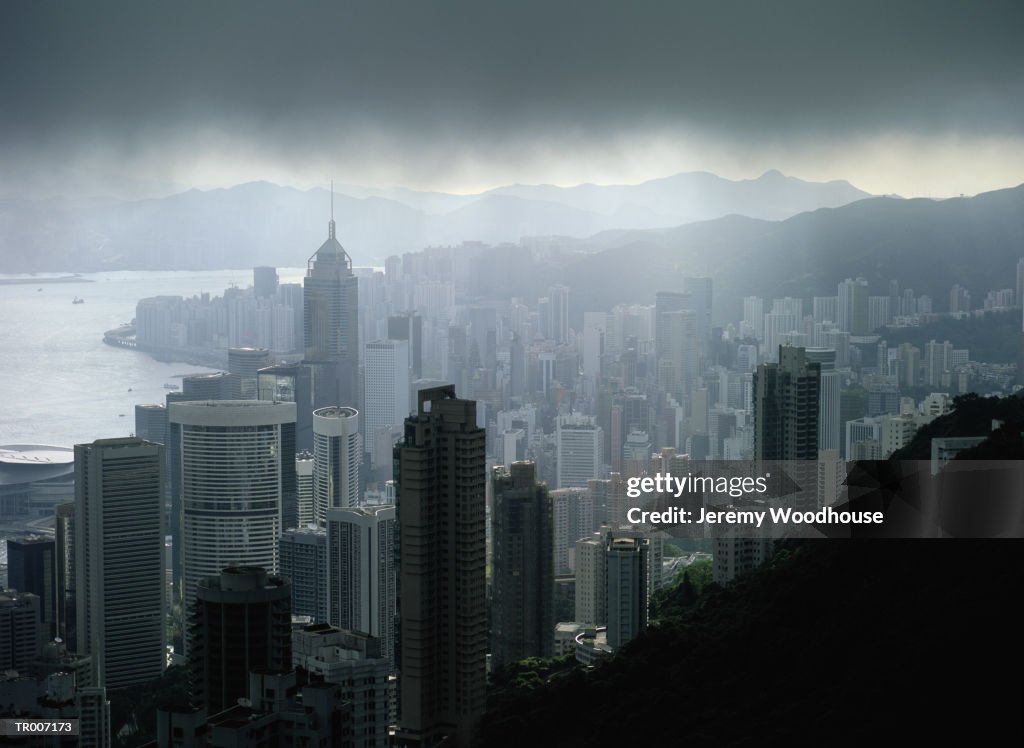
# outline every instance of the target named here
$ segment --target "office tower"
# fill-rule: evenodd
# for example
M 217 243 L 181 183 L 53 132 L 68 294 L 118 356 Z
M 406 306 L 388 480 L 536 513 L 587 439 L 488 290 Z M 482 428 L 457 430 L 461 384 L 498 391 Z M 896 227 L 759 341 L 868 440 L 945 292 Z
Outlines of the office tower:
M 273 298 L 277 292 L 279 278 L 275 267 L 258 266 L 253 268 L 253 283 L 254 293 L 257 298 Z
M 759 461 L 788 461 L 784 469 L 799 488 L 786 499 L 794 506 L 816 505 L 817 493 L 815 484 L 817 477 L 816 462 L 818 453 L 821 364 L 808 359 L 805 349 L 783 346 L 779 352 L 779 364 L 761 364 L 754 376 L 754 458 Z
M 328 579 L 327 560 L 327 536 L 325 531 L 317 528 L 302 527 L 285 530 L 279 539 L 280 575 L 290 582 L 292 594 L 291 611 L 294 616 L 308 616 L 315 622 L 326 622 L 328 618 L 327 610 L 328 588 L 324 581 Z
M 231 565 L 261 566 L 276 574 L 278 567 L 278 538 L 283 529 L 296 526 L 295 437 L 296 404 L 253 400 L 173 403 L 170 407 L 172 490 L 172 525 L 181 523 L 173 530 L 175 561 L 175 586 L 187 611 L 194 602 L 198 582 Z
M 409 395 L 410 387 L 409 364 L 409 342 L 402 340 L 378 340 L 366 344 L 364 358 L 364 401 L 363 420 L 367 451 L 373 461 L 381 458 L 390 461 L 390 448 L 387 454 L 378 457 L 374 439 L 380 429 L 399 426 L 409 414 Z
M 303 364 L 281 364 L 260 369 L 257 374 L 257 385 L 258 399 L 263 400 L 295 403 L 297 411 L 296 422 L 296 450 L 312 450 L 313 439 L 312 430 L 313 409 L 312 396 L 311 369 Z
M 603 438 L 603 432 L 592 417 L 576 414 L 557 417 L 556 428 L 557 488 L 586 487 L 589 480 L 600 477 L 601 467 L 600 457 Z
M 20 592 L 32 593 L 39 598 L 39 610 L 41 630 L 48 641 L 56 635 L 57 607 L 57 581 L 54 539 L 37 536 L 31 536 L 22 538 L 7 540 L 8 586 Z
M 493 667 L 501 667 L 529 657 L 551 657 L 553 653 L 553 634 L 555 623 L 553 604 L 553 521 L 551 500 L 545 485 L 537 482 L 534 462 L 524 461 L 494 468 L 492 479 L 493 508 L 492 513 L 491 654 Z
M 476 726 L 485 708 L 487 639 L 485 473 L 485 430 L 477 426 L 475 401 L 457 399 L 454 386 L 446 386 L 419 392 L 417 412 L 405 421 L 405 439 L 395 448 L 399 537 L 400 690 L 399 741 L 437 742 L 447 735 L 453 748 L 473 745 Z
M 578 539 L 575 544 L 576 583 L 575 598 L 575 621 L 584 625 L 603 626 L 607 620 L 605 544 L 604 535 L 600 532 L 595 532 L 591 536 Z
M 820 383 L 818 426 L 818 450 L 838 450 L 840 446 L 840 391 L 841 383 L 839 373 L 835 368 L 835 351 L 827 348 L 806 348 L 807 361 L 819 363 L 821 376 Z
M 313 478 L 313 518 L 317 527 L 326 528 L 326 510 L 337 507 L 353 507 L 359 505 L 359 468 L 362 457 L 362 443 L 359 431 L 359 413 L 352 407 L 324 407 L 313 412 L 314 457 Z
M 77 652 L 75 580 L 74 525 L 75 505 L 72 501 L 57 506 L 55 510 L 55 560 L 57 595 L 57 635 L 63 639 L 69 651 Z
M 389 744 L 388 731 L 392 685 L 389 681 L 391 666 L 382 653 L 380 640 L 363 632 L 345 631 L 326 624 L 318 624 L 293 632 L 292 640 L 293 667 L 306 671 L 312 678 L 345 685 L 345 696 L 351 710 L 347 720 L 351 727 L 346 744 L 355 748 L 386 748 Z
M 388 318 L 387 336 L 388 340 L 403 340 L 409 342 L 409 354 L 411 374 L 412 379 L 418 379 L 422 377 L 423 367 L 423 334 L 422 317 L 414 312 L 408 312 Z
M 396 604 L 395 535 L 395 506 L 380 505 L 361 507 L 333 508 L 327 509 L 327 562 L 326 585 L 328 612 L 327 619 L 332 626 L 364 632 L 378 638 L 381 642 L 382 656 L 390 662 L 394 661 Z
M 41 645 L 45 642 L 40 619 L 40 599 L 34 594 L 17 590 L 0 591 L 0 673 L 11 670 L 27 675 L 32 674 L 32 666 L 39 654 Z
M 569 288 L 563 285 L 554 285 L 549 288 L 550 314 L 550 325 L 551 333 L 550 338 L 557 343 L 565 344 L 570 342 L 569 335 Z
M 352 260 L 337 240 L 333 209 L 328 238 L 308 261 L 303 294 L 305 361 L 313 370 L 313 407 L 317 408 L 338 405 L 356 406 L 358 401 L 358 281 L 352 270 Z
M 840 329 L 849 333 L 854 336 L 870 334 L 868 314 L 868 306 L 869 290 L 867 281 L 863 278 L 852 279 L 848 278 L 838 285 L 838 318 L 837 323 Z
M 138 438 L 103 439 L 75 446 L 76 489 L 74 531 L 78 652 L 92 657 L 92 684 L 113 689 L 142 684 L 163 674 L 165 661 L 166 615 L 164 544 L 164 447 Z
M 648 617 L 648 558 L 649 548 L 647 539 L 636 537 L 609 537 L 605 549 L 607 625 L 607 643 L 614 648 L 618 648 L 630 641 L 646 628 Z
M 314 499 L 314 461 L 313 452 L 303 451 L 296 454 L 296 483 L 297 527 L 307 527 L 315 524 Z
M 197 581 L 195 604 L 189 622 L 191 644 L 188 651 L 190 696 L 193 707 L 204 708 L 208 715 L 213 715 L 236 704 L 239 698 L 248 698 L 250 673 L 283 673 L 292 670 L 290 588 L 288 581 L 259 567 L 229 566 L 216 574 Z
M 161 444 L 166 444 L 168 427 L 167 410 L 165 406 L 157 404 L 136 404 L 135 409 L 135 428 L 134 435 L 145 440 Z
M 710 352 L 712 308 L 712 279 L 704 277 L 683 277 L 683 292 L 690 296 L 691 306 L 696 316 L 696 328 L 701 352 L 706 360 Z
M 227 398 L 234 400 L 241 400 L 258 399 L 258 371 L 270 365 L 270 358 L 269 351 L 265 348 L 240 347 L 228 349 L 228 369 L 230 376 L 230 387 Z M 193 397 L 197 400 L 207 398 L 200 395 Z

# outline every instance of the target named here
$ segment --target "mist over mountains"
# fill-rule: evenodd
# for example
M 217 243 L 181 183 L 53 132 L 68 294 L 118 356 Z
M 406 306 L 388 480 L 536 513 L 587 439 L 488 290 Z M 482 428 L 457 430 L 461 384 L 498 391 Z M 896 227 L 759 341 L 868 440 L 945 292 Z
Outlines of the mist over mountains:
M 819 208 L 841 206 L 870 196 L 844 181 L 814 183 L 770 171 L 754 180 L 731 181 L 706 172 L 684 173 L 635 185 L 582 185 L 566 188 L 549 185 L 511 185 L 472 195 L 339 185 L 335 188 L 334 207 L 339 237 L 358 265 L 381 264 L 388 255 L 474 240 L 494 244 L 535 236 L 555 236 L 580 239 L 605 231 L 665 228 L 735 214 L 774 221 Z M 132 269 L 211 269 L 268 264 L 282 266 L 302 264 L 324 238 L 331 205 L 328 190 L 317 188 L 305 191 L 258 181 L 226 189 L 191 190 L 166 197 L 132 201 L 68 198 L 16 198 L 0 201 L 0 272 L 77 271 Z
M 889 280 L 932 297 L 937 311 L 947 310 L 949 289 L 956 282 L 966 287 L 975 299 L 983 299 L 988 290 L 1013 287 L 1016 263 L 1024 253 L 1024 186 L 948 200 L 871 198 L 837 208 L 819 209 L 776 222 L 734 215 L 668 229 L 603 232 L 577 244 L 574 253 L 530 261 L 514 248 L 493 251 L 489 264 L 491 280 L 525 299 L 545 295 L 549 285 L 560 282 L 571 287 L 573 323 L 579 325 L 584 311 L 606 309 L 615 304 L 631 302 L 652 303 L 658 290 L 681 290 L 684 276 L 708 276 L 714 280 L 714 312 L 717 319 L 734 319 L 740 314 L 742 297 L 755 294 L 769 299 L 789 296 L 808 299 L 815 295 L 836 295 L 838 283 L 848 277 L 866 277 L 874 294 L 887 295 Z

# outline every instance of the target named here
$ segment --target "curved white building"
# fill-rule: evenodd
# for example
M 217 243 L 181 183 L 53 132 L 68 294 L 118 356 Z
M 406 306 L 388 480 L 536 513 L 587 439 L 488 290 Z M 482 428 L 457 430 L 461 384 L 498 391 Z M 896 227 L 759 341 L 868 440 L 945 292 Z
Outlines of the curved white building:
M 358 411 L 350 407 L 332 406 L 318 409 L 313 412 L 314 469 L 313 476 L 314 521 L 319 528 L 326 528 L 328 508 L 359 507 L 359 469 L 362 453 Z
M 296 403 L 246 400 L 173 403 L 169 414 L 172 456 L 172 485 L 176 508 L 180 512 L 181 586 L 186 610 L 194 603 L 199 580 L 217 576 L 228 566 L 260 566 L 272 574 L 279 572 L 278 539 L 284 527 L 284 514 L 295 511 L 296 490 L 295 465 Z

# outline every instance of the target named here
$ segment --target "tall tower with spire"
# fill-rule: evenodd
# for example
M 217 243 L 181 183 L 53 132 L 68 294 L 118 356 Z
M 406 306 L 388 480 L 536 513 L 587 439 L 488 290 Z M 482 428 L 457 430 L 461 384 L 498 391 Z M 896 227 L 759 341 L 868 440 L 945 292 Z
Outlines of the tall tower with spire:
M 312 370 L 313 408 L 336 406 L 358 407 L 358 282 L 352 271 L 352 260 L 337 239 L 333 205 L 333 181 L 331 195 L 331 215 L 327 239 L 309 259 L 304 284 L 304 318 L 305 362 Z

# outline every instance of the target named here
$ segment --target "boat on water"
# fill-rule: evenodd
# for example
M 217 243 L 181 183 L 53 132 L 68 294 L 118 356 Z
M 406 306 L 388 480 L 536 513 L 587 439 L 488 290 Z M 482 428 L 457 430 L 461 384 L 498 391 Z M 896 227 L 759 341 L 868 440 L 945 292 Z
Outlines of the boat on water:
M 176 384 L 172 384 L 168 383 L 169 384 L 164 384 L 164 388 L 168 390 L 179 390 L 180 386 Z
M 85 303 L 84 300 L 76 296 L 72 302 L 74 304 L 81 304 Z

